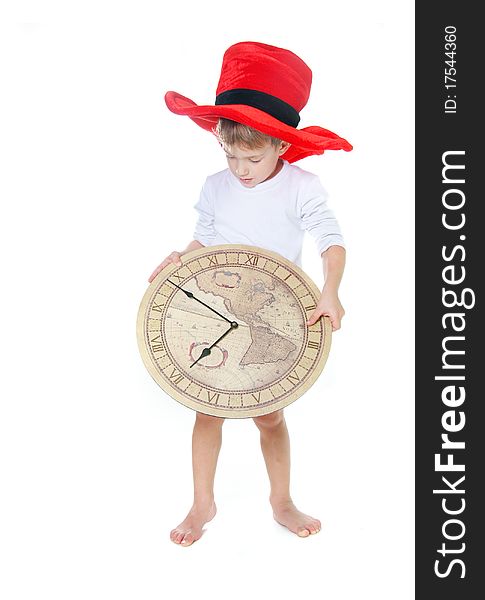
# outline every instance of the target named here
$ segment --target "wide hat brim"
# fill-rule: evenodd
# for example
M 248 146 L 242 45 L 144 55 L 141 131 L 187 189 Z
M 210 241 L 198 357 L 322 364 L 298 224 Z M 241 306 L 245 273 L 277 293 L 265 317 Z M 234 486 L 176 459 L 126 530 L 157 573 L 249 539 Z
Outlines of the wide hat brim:
M 191 100 L 174 91 L 170 91 L 165 94 L 165 102 L 170 111 L 176 114 L 187 116 L 202 128 L 212 133 L 217 123 L 219 118 L 226 118 L 249 126 L 271 136 L 292 144 L 282 156 L 286 160 L 291 163 L 311 155 L 318 155 L 323 154 L 325 150 L 341 150 L 348 151 L 352 150 L 352 145 L 346 140 L 333 132 L 318 126 L 311 126 L 299 129 L 289 126 L 261 110 L 248 105 L 238 104 L 229 104 L 210 106 L 198 105 Z

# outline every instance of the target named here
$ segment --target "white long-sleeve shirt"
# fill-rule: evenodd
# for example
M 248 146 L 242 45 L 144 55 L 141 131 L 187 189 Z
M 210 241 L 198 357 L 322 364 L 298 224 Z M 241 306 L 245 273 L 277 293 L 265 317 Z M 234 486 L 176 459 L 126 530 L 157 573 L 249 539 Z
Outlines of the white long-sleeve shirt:
M 301 267 L 301 256 L 304 233 L 308 231 L 314 238 L 320 254 L 333 245 L 345 246 L 338 223 L 333 213 L 327 206 L 327 194 L 317 176 L 285 161 L 282 168 L 276 176 L 251 188 L 246 187 L 227 169 L 210 176 L 206 180 L 195 208 L 198 212 L 198 219 L 193 238 L 205 246 L 224 244 L 242 244 L 256 246 L 277 252 Z

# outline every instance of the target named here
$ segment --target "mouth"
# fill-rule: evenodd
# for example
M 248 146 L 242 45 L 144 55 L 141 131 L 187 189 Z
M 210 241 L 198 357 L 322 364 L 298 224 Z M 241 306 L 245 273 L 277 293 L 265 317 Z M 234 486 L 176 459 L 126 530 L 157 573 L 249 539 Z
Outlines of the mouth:
M 252 180 L 252 178 L 239 178 L 242 183 L 246 183 L 246 184 L 251 182 Z

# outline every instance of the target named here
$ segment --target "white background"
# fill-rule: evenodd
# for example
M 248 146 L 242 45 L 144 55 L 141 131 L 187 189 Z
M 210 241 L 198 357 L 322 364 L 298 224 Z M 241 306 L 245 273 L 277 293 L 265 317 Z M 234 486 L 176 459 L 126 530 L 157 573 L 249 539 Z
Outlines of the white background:
M 277 2 L 98 2 L 16 3 L 1 16 L 0 56 L 1 100 L 1 326 L 2 352 L 0 446 L 1 474 L 0 593 L 7 600 L 47 597 L 53 599 L 238 599 L 253 597 L 397 600 L 413 598 L 413 141 L 413 3 L 372 0 Z M 331 152 L 296 163 L 320 176 L 345 235 L 348 259 L 340 297 L 347 312 L 321 377 L 305 395 L 285 410 L 292 444 L 292 493 L 297 507 L 323 521 L 322 533 L 302 540 L 274 522 L 268 500 L 269 488 L 256 428 L 251 420 L 226 420 L 216 482 L 217 515 L 198 542 L 188 549 L 171 544 L 168 532 L 184 518 L 192 500 L 191 437 L 194 413 L 166 395 L 152 380 L 139 357 L 135 333 L 136 314 L 151 271 L 172 249 L 182 249 L 191 239 L 196 216 L 193 207 L 206 175 L 225 168 L 225 160 L 214 138 L 187 119 L 168 112 L 163 101 L 164 92 L 172 88 L 202 104 L 213 102 L 223 53 L 230 44 L 248 39 L 290 48 L 312 67 L 314 79 L 310 101 L 302 113 L 301 127 L 317 124 L 339 133 L 355 146 L 351 153 Z M 303 267 L 320 287 L 324 280 L 312 238 L 305 241 Z

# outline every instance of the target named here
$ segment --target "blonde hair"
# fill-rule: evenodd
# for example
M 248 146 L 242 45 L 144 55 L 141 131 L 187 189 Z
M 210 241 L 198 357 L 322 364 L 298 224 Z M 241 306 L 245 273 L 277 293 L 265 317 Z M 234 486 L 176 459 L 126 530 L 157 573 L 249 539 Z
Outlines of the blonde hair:
M 239 146 L 248 149 L 254 149 L 263 147 L 268 142 L 277 149 L 281 143 L 280 139 L 267 135 L 249 126 L 230 120 L 223 118 L 219 118 L 218 122 L 213 131 L 221 144 L 226 147 L 230 147 Z

